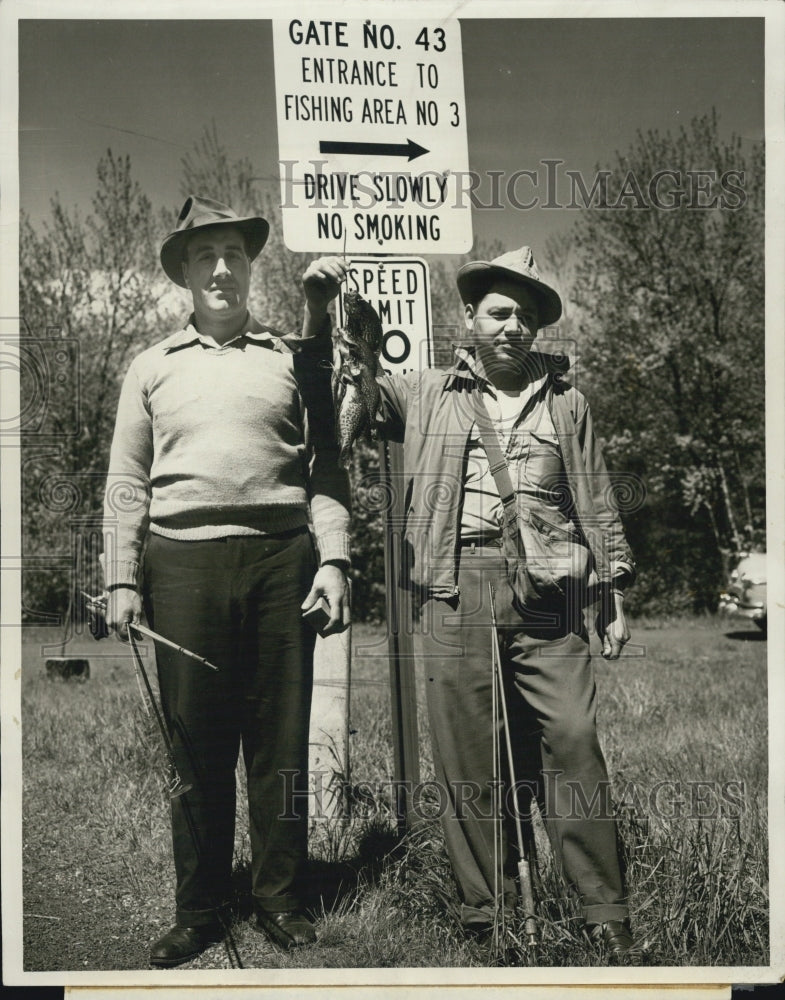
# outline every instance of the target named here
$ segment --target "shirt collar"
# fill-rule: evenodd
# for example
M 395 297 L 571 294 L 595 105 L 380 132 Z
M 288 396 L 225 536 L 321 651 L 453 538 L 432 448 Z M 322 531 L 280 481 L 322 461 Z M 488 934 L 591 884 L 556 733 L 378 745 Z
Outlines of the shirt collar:
M 478 372 L 476 360 L 473 349 L 459 346 L 454 351 L 455 360 L 445 386 L 445 390 L 473 388 L 473 384 L 479 386 L 482 391 L 489 391 L 493 394 L 493 384 Z
M 484 392 L 488 392 L 496 399 L 496 394 L 493 384 L 477 370 L 477 362 L 473 347 L 456 346 L 455 351 L 455 362 L 450 370 L 444 387 L 445 391 L 465 389 L 470 390 L 477 386 Z M 569 359 L 563 356 L 556 356 L 532 350 L 527 356 L 527 367 L 529 371 L 529 381 L 527 385 L 531 388 L 538 387 L 552 374 L 564 374 L 570 367 Z
M 243 338 L 249 339 L 279 351 L 286 350 L 281 341 L 282 334 L 272 328 L 262 324 L 248 312 L 245 327 L 222 347 L 228 346 Z M 192 312 L 185 327 L 171 337 L 166 348 L 167 354 L 179 349 L 191 346 L 198 343 L 206 348 L 217 350 L 221 348 L 214 340 L 199 333 L 195 326 L 195 317 Z

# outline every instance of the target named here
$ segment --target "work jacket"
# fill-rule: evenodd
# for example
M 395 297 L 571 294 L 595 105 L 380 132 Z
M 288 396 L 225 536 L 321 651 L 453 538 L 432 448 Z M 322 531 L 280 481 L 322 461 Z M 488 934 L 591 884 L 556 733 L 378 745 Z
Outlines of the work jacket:
M 460 545 L 460 524 L 468 442 L 474 419 L 474 392 L 488 388 L 488 383 L 475 373 L 471 359 L 464 354 L 451 369 L 436 369 L 378 378 L 382 395 L 381 428 L 386 439 L 403 443 L 402 463 L 392 462 L 391 485 L 403 512 L 402 524 L 393 527 L 402 537 L 402 583 L 422 600 L 432 597 L 447 599 L 456 596 Z M 572 518 L 591 551 L 592 583 L 606 584 L 622 573 L 634 578 L 634 562 L 626 540 L 603 457 L 594 434 L 590 409 L 584 396 L 562 378 L 570 365 L 567 358 L 532 351 L 528 357 L 530 379 L 546 377 L 545 399 L 561 449 Z

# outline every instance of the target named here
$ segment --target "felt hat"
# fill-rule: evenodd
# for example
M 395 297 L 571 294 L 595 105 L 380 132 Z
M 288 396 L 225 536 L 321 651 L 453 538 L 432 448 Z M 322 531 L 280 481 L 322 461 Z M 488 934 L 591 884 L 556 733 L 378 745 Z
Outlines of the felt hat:
M 526 287 L 535 294 L 538 303 L 539 319 L 538 326 L 543 327 L 553 324 L 560 318 L 562 311 L 561 299 L 556 291 L 540 279 L 531 248 L 526 246 L 506 253 L 489 262 L 479 261 L 467 263 L 459 269 L 456 280 L 462 300 L 465 304 L 476 301 L 489 290 L 494 281 L 501 280 L 512 281 Z
M 240 230 L 244 235 L 247 255 L 252 262 L 266 244 L 269 233 L 269 222 L 260 216 L 239 216 L 230 207 L 211 199 L 192 195 L 187 198 L 179 214 L 175 230 L 166 237 L 161 245 L 160 258 L 163 269 L 169 278 L 177 285 L 186 287 L 182 271 L 183 252 L 187 241 L 197 230 L 218 225 L 230 225 Z

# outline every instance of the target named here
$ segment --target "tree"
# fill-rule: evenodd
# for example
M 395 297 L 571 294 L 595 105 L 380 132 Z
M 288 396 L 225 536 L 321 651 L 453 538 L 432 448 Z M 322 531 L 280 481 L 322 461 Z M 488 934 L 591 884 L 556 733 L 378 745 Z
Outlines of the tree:
M 763 403 L 764 318 L 763 148 L 755 143 L 747 154 L 739 137 L 721 140 L 715 113 L 697 119 L 677 134 L 639 133 L 631 149 L 598 177 L 606 178 L 572 233 L 578 262 L 572 294 L 580 311 L 581 368 L 605 441 L 610 466 L 634 472 L 645 487 L 646 505 L 630 514 L 630 525 L 644 567 L 638 601 L 660 609 L 712 607 L 728 556 L 762 538 L 765 525 Z
M 102 504 L 115 411 L 121 380 L 132 355 L 161 336 L 169 313 L 176 307 L 167 283 L 156 266 L 159 229 L 151 204 L 132 177 L 130 158 L 115 156 L 110 149 L 97 165 L 97 185 L 91 212 L 83 219 L 77 211 L 68 211 L 57 194 L 51 201 L 50 218 L 37 229 L 23 212 L 20 237 L 20 270 L 23 501 L 24 601 L 28 618 L 64 611 L 74 590 L 99 585 L 96 561 Z

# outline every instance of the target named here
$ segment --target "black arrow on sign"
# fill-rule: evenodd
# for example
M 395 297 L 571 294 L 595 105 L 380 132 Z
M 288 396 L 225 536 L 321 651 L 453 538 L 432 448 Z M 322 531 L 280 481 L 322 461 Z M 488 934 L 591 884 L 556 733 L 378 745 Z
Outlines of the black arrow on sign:
M 410 161 L 430 151 L 410 140 L 405 143 L 375 143 L 340 141 L 328 141 L 319 142 L 319 153 L 343 153 L 365 155 L 378 155 L 405 156 Z

